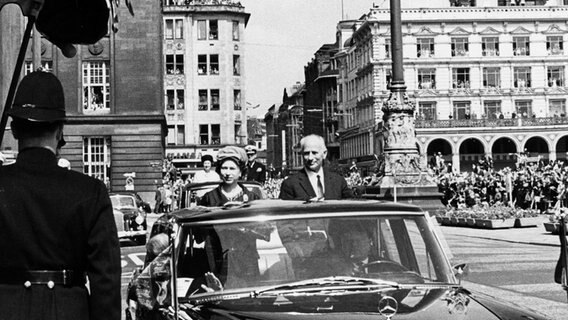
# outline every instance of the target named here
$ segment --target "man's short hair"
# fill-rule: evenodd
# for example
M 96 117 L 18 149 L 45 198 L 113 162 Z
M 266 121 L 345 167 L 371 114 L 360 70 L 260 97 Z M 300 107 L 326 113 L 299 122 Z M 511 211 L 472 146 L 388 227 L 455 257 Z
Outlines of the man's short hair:
M 12 127 L 13 134 L 16 139 L 41 137 L 56 130 L 65 123 L 63 121 L 49 122 L 43 122 L 31 121 L 19 118 L 13 118 L 10 126 Z
M 321 143 L 320 144 L 322 148 L 322 150 L 327 150 L 324 138 L 322 136 L 314 134 L 311 134 L 304 137 L 300 140 L 300 150 L 302 150 L 303 151 L 305 146 L 306 140 L 310 139 L 314 139 Z

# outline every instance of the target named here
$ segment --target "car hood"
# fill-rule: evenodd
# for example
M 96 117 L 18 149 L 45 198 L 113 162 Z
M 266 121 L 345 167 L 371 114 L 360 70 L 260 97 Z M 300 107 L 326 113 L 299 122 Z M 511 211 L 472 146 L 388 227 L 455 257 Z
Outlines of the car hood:
M 203 319 L 236 319 L 240 320 L 249 319 L 286 320 L 321 319 L 341 320 L 350 319 L 389 319 L 396 320 L 400 319 L 447 320 L 458 319 L 462 320 L 475 319 L 531 319 L 535 320 L 546 319 L 546 317 L 485 295 L 479 295 L 473 294 L 466 290 L 460 289 L 408 290 L 391 290 L 379 293 L 360 293 L 345 295 L 280 296 L 268 298 L 251 298 L 210 303 L 203 305 L 195 311 Z

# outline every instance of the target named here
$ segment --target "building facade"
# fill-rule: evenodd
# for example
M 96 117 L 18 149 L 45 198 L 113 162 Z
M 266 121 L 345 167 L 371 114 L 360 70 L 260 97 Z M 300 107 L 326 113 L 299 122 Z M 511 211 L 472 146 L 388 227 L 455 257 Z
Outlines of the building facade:
M 168 125 L 167 154 L 178 168 L 190 176 L 201 167 L 200 157 L 205 154 L 215 155 L 220 148 L 227 145 L 245 145 L 247 141 L 246 93 L 245 86 L 244 59 L 245 49 L 244 42 L 245 28 L 250 16 L 239 2 L 228 0 L 219 1 L 199 0 L 191 1 L 165 0 L 163 4 L 163 71 L 165 110 Z
M 144 13 L 131 16 L 126 8 L 118 8 L 117 14 L 122 17 L 117 34 L 111 31 L 94 45 L 78 45 L 75 57 L 67 58 L 62 55 L 59 49 L 45 39 L 37 37 L 37 45 L 29 44 L 22 75 L 39 68 L 54 73 L 61 81 L 64 89 L 68 119 L 65 125 L 65 139 L 68 143 L 62 150 L 62 157 L 70 161 L 72 170 L 76 170 L 105 181 L 110 191 L 124 191 L 126 175 L 134 174 L 135 190 L 148 200 L 153 199 L 156 182 L 162 179 L 162 162 L 164 155 L 166 129 L 162 93 L 162 63 L 156 59 L 156 53 L 162 50 L 161 36 L 162 32 L 160 4 L 154 1 L 144 0 L 137 3 L 135 10 Z M 8 125 L 2 147 L 3 150 L 17 150 Z M 13 37 L 19 42 L 23 36 L 23 30 L 10 30 L 4 26 L 0 38 Z M 2 65 L 0 73 L 11 75 L 13 71 Z M 2 20 L 1 24 L 22 21 L 22 17 L 12 18 L 16 20 Z M 2 52 L 17 52 L 19 47 L 3 48 Z M 10 82 L 3 77 L 1 85 L 7 91 Z M 34 52 L 37 57 L 34 65 Z
M 564 48 L 568 35 L 568 26 L 565 19 L 568 7 L 562 0 L 537 1 L 454 1 L 437 0 L 420 3 L 420 9 L 411 1 L 402 1 L 404 74 L 409 100 L 416 105 L 415 123 L 419 150 L 425 157 L 440 152 L 455 169 L 468 170 L 478 159 L 487 155 L 492 156 L 497 167 L 511 166 L 522 151 L 546 159 L 566 159 L 568 143 L 566 109 L 568 93 L 566 66 L 568 58 Z M 364 160 L 367 155 L 381 153 L 381 138 L 382 105 L 389 96 L 388 86 L 391 72 L 390 15 L 388 7 L 375 6 L 358 21 L 343 21 L 338 24 L 338 37 L 347 37 L 335 59 L 339 70 L 338 97 L 340 112 L 352 114 L 353 118 L 340 119 L 341 157 L 345 164 L 355 160 Z

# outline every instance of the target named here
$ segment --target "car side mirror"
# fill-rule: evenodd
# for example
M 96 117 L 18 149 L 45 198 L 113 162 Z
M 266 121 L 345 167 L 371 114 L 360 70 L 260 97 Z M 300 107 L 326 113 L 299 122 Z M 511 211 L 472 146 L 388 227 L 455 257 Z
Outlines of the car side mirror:
M 469 273 L 469 266 L 465 263 L 461 263 L 463 264 L 454 265 L 452 269 L 453 269 L 454 275 L 458 280 L 458 284 L 462 285 L 461 284 L 462 279 L 466 277 Z

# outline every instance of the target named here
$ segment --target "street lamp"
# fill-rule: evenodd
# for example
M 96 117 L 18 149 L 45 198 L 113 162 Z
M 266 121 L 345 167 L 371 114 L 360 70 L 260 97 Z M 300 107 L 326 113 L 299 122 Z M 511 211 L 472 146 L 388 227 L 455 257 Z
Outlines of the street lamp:
M 391 49 L 392 65 L 392 78 L 389 87 L 390 93 L 389 97 L 383 106 L 383 125 L 385 173 L 384 174 L 392 179 L 391 183 L 396 183 L 394 175 L 395 171 L 399 176 L 404 175 L 417 175 L 421 173 L 420 162 L 420 157 L 416 144 L 416 139 L 414 123 L 414 114 L 415 106 L 409 99 L 406 93 L 406 86 L 404 81 L 403 64 L 402 36 L 401 19 L 401 11 L 400 0 L 390 0 Z

